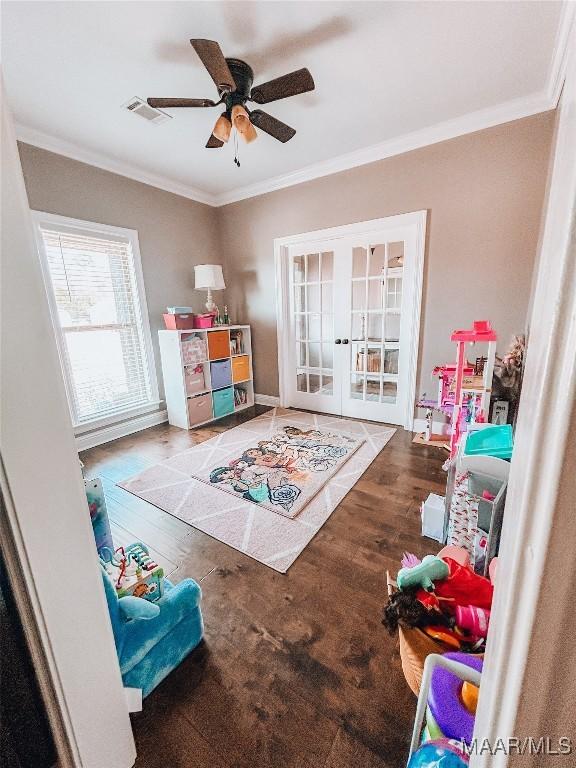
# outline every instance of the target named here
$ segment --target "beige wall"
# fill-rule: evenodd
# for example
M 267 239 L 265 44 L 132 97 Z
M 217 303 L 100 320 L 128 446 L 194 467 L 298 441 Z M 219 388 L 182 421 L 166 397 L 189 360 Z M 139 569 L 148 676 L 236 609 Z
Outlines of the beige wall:
M 162 314 L 168 304 L 192 306 L 200 312 L 205 301 L 204 293 L 194 291 L 193 265 L 201 263 L 221 263 L 217 239 L 217 212 L 215 208 L 32 146 L 20 143 L 19 150 L 29 202 L 31 209 L 138 230 L 144 280 L 160 393 L 163 398 L 163 385 L 160 364 L 157 330 L 163 327 Z
M 525 328 L 554 123 L 553 111 L 468 135 L 354 169 L 216 209 L 23 143 L 18 145 L 31 208 L 78 218 L 131 228 L 138 231 L 159 382 L 162 391 L 156 331 L 162 327 L 162 312 L 168 303 L 191 305 L 200 312 L 205 298 L 193 290 L 193 264 L 223 262 L 228 290 L 216 300 L 222 305 L 227 300 L 233 321 L 252 323 L 256 393 L 278 395 L 278 385 L 273 240 L 279 237 L 422 209 L 429 210 L 419 362 L 418 394 L 435 391 L 429 373 L 435 364 L 452 359 L 455 353 L 448 337 L 453 329 L 469 325 L 475 319 L 490 318 L 505 348 L 511 335 Z
M 523 331 L 525 327 L 554 123 L 553 111 L 461 137 L 334 175 L 229 205 L 218 210 L 227 283 L 233 287 L 226 293 L 234 320 L 253 324 L 255 390 L 261 394 L 278 395 L 273 238 L 422 209 L 429 210 L 421 333 L 418 393 L 436 391 L 429 374 L 434 365 L 454 358 L 454 345 L 448 340 L 453 329 L 469 326 L 474 319 L 491 319 L 505 347 L 512 333 Z

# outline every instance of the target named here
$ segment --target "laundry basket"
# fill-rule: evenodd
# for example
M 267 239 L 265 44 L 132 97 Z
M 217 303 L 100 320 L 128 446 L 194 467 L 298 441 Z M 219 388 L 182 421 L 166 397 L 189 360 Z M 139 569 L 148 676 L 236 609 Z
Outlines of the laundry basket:
M 433 653 L 442 654 L 454 650 L 454 648 L 435 640 L 418 628 L 406 628 L 399 624 L 399 646 L 402 669 L 406 682 L 415 695 L 418 696 L 421 684 L 425 659 L 428 655 Z M 387 582 L 388 594 L 390 595 L 398 588 L 387 571 Z

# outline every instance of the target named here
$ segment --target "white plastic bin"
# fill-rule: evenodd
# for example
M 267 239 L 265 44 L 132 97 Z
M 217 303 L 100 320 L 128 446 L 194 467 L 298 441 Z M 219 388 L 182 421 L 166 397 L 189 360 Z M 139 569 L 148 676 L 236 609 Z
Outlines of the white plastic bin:
M 434 539 L 440 543 L 444 543 L 445 513 L 445 497 L 430 493 L 426 501 L 421 504 L 422 531 L 422 535 L 426 537 Z

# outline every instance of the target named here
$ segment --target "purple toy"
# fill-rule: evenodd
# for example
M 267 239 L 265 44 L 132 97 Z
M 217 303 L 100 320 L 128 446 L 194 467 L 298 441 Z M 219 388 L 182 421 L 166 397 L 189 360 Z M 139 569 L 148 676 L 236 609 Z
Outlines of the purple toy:
M 433 670 L 428 698 L 428 703 L 431 713 L 439 728 L 446 738 L 461 740 L 470 743 L 473 735 L 474 721 L 474 715 L 463 705 L 460 694 L 463 681 L 452 673 L 438 666 Z M 443 654 L 445 657 L 461 663 L 482 673 L 483 661 L 480 657 L 464 653 L 455 652 Z
M 421 563 L 421 559 L 412 553 L 404 552 L 401 562 L 402 568 L 411 568 Z

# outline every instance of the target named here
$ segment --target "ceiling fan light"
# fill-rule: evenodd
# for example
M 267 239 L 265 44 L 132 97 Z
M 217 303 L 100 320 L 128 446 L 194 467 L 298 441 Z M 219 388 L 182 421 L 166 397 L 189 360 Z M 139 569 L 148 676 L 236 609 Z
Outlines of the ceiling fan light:
M 212 132 L 215 137 L 224 143 L 228 142 L 230 135 L 232 127 L 231 123 L 226 116 L 226 113 L 223 113 L 217 120 L 214 126 L 213 132 Z
M 231 113 L 233 125 L 246 143 L 250 143 L 257 138 L 257 134 L 256 130 L 250 121 L 248 114 L 242 105 L 236 104 L 238 105 L 233 106 Z

